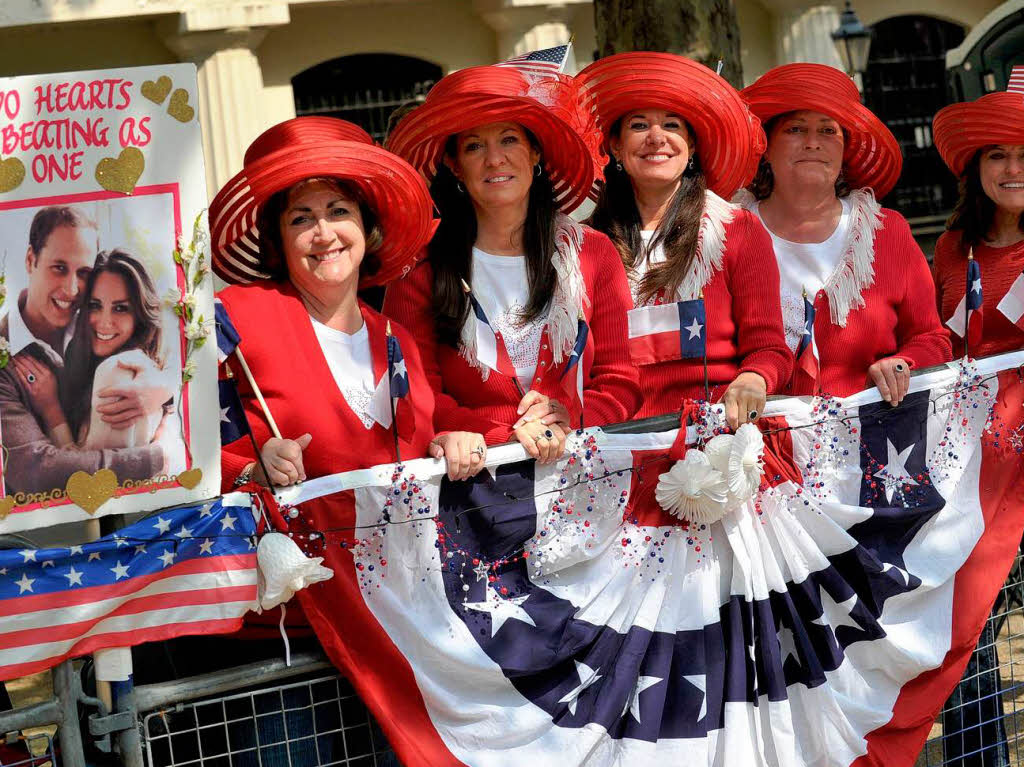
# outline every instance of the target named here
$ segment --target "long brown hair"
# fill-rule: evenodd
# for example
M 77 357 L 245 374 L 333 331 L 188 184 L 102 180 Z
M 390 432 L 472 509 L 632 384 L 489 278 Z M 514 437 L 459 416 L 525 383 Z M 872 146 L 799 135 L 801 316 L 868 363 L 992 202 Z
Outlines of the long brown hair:
M 468 194 L 460 190 L 458 180 L 445 164 L 441 163 L 429 190 L 442 219 L 428 247 L 428 256 L 433 272 L 433 313 L 439 341 L 452 347 L 458 347 L 463 325 L 468 316 L 470 303 L 462 287 L 462 279 L 471 284 L 472 270 L 472 250 L 477 234 L 476 213 Z M 556 215 L 553 186 L 549 176 L 540 163 L 540 172 L 534 174 L 530 188 L 522 238 L 529 292 L 527 304 L 519 318 L 525 323 L 532 321 L 546 312 L 554 292 L 557 275 L 552 259 L 555 249 Z M 456 136 L 451 136 L 446 143 L 445 153 L 454 159 L 457 149 Z M 524 132 L 535 150 L 541 151 L 536 138 L 524 128 Z
M 947 222 L 947 229 L 953 231 L 960 230 L 962 246 L 973 248 L 983 244 L 993 224 L 997 206 L 985 192 L 981 184 L 980 175 L 980 165 L 982 154 L 991 147 L 987 146 L 976 151 L 965 168 L 959 182 L 960 197 Z M 1024 212 L 1018 220 L 1018 228 L 1024 233 Z
M 69 344 L 64 370 L 59 381 L 59 397 L 72 434 L 77 435 L 80 428 L 90 416 L 93 377 L 98 366 L 105 359 L 94 355 L 90 337 L 89 306 L 98 277 L 107 272 L 115 274 L 123 280 L 128 292 L 134 323 L 133 334 L 117 352 L 140 349 L 161 368 L 163 364 L 161 353 L 162 326 L 161 317 L 161 303 L 153 283 L 144 266 L 135 258 L 122 249 L 99 253 L 84 288 L 82 306 L 76 319 L 73 337 Z
M 663 289 L 673 294 L 690 272 L 696 255 L 701 221 L 705 206 L 706 180 L 697 154 L 692 154 L 691 161 L 683 175 L 678 189 L 649 243 L 645 245 L 642 235 L 642 223 L 629 175 L 612 159 L 605 169 L 605 181 L 588 224 L 608 236 L 618 251 L 627 271 L 642 263 L 659 244 L 663 247 L 666 259 L 646 272 L 639 285 L 639 301 L 644 304 Z M 621 119 L 612 126 L 612 135 L 618 136 L 621 129 Z M 689 136 L 694 135 L 688 124 Z

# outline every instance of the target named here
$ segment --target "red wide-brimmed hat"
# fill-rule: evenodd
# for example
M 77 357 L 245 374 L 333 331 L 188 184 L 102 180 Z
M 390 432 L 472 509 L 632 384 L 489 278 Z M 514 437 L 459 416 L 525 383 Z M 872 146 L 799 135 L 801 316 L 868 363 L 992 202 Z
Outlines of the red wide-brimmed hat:
M 602 173 L 605 158 L 601 149 L 601 138 L 593 119 L 580 106 L 577 87 L 572 78 L 562 74 L 529 78 L 513 67 L 491 65 L 462 69 L 446 76 L 433 86 L 424 102 L 400 121 L 387 140 L 388 148 L 411 163 L 430 181 L 436 173 L 450 136 L 475 127 L 497 122 L 512 122 L 521 125 L 534 135 L 541 146 L 542 162 L 552 182 L 556 204 L 566 213 L 573 210 L 587 197 L 596 173 Z
M 1024 92 L 1010 90 L 985 95 L 972 102 L 955 103 L 937 112 L 933 122 L 933 140 L 943 160 L 957 177 L 961 176 L 970 160 L 978 150 L 987 145 L 1024 145 Z M 1020 67 L 1022 74 L 1024 78 L 1024 67 Z
M 754 113 L 765 123 L 777 116 L 793 111 L 806 110 L 825 114 L 840 124 L 844 131 L 844 172 L 847 181 L 852 188 L 870 187 L 878 198 L 884 197 L 895 185 L 901 172 L 903 159 L 898 142 L 883 122 L 861 103 L 859 91 L 852 79 L 834 67 L 811 63 L 795 63 L 774 67 L 740 92 Z
M 740 187 L 752 179 L 765 146 L 764 134 L 759 122 L 750 112 L 735 89 L 724 79 L 700 63 L 675 54 L 652 52 L 630 52 L 610 56 L 594 62 L 577 75 L 584 107 L 595 114 L 603 136 L 607 138 L 615 122 L 629 111 L 644 108 L 656 108 L 674 111 L 685 119 L 696 134 L 698 154 L 709 189 L 727 199 Z
M 364 130 L 347 121 L 325 117 L 299 117 L 275 125 L 259 136 L 245 153 L 243 170 L 225 184 L 210 205 L 209 214 L 212 245 L 212 269 L 224 281 L 237 284 L 270 278 L 260 254 L 257 223 L 260 209 L 273 195 L 313 176 L 337 178 L 355 185 L 377 218 L 383 237 L 383 244 L 375 253 L 381 268 L 361 280 L 359 288 L 385 284 L 410 270 L 437 228 L 432 216 L 433 203 L 426 185 L 414 168 L 397 156 L 377 146 Z

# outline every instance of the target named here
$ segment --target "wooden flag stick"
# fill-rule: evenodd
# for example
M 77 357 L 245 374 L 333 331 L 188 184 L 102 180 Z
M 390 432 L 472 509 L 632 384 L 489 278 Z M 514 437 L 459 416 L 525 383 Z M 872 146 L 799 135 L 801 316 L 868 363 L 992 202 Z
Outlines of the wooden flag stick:
M 236 346 L 234 352 L 241 365 L 244 374 L 269 424 L 271 431 L 276 438 L 282 439 L 281 433 L 252 374 L 239 347 Z

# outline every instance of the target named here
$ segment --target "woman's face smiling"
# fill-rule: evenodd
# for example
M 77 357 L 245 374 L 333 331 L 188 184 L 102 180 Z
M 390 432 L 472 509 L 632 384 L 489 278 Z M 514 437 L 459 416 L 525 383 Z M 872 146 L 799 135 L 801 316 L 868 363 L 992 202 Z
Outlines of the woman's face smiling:
M 497 122 L 458 133 L 455 158 L 447 158 L 451 170 L 463 185 L 475 205 L 487 208 L 526 202 L 534 176 L 534 168 L 540 160 L 540 155 L 532 146 L 524 129 L 516 123 Z
M 120 350 L 132 337 L 135 327 L 135 320 L 128 288 L 123 278 L 114 272 L 103 272 L 96 279 L 87 306 L 92 352 L 98 357 L 106 358 Z
M 609 144 L 614 156 L 636 187 L 662 187 L 678 183 L 685 171 L 690 158 L 695 151 L 694 140 L 682 116 L 660 109 L 651 108 L 629 112 L 622 117 L 618 135 L 611 137 Z
M 1019 216 L 1024 210 L 1024 145 L 996 145 L 982 150 L 979 167 L 980 178 L 983 191 L 999 208 Z
M 301 291 L 316 297 L 328 290 L 348 285 L 355 289 L 358 284 L 359 268 L 365 253 L 366 240 L 359 204 L 344 193 L 335 183 L 317 180 L 298 185 L 291 192 L 280 222 L 283 250 L 290 280 Z

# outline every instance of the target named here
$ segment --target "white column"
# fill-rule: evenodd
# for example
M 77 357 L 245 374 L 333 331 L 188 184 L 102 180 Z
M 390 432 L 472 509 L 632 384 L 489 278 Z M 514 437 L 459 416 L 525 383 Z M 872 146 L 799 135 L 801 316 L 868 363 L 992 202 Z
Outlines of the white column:
M 839 27 L 839 12 L 835 6 L 824 5 L 810 8 L 789 11 L 780 15 L 778 22 L 777 59 L 780 64 L 799 62 L 820 63 L 842 69 L 842 64 L 830 34 Z
M 241 169 L 245 149 L 268 125 L 267 110 L 260 108 L 263 97 L 263 78 L 259 61 L 254 52 L 264 38 L 270 26 L 287 23 L 289 19 L 287 5 L 254 7 L 242 6 L 216 12 L 186 12 L 159 27 L 164 43 L 183 60 L 195 62 L 198 68 L 199 110 L 208 188 L 211 198 L 230 177 Z

